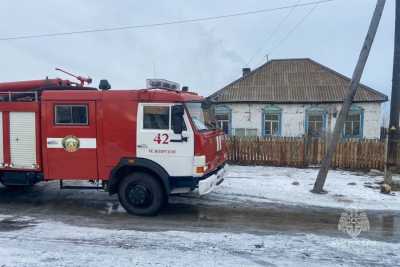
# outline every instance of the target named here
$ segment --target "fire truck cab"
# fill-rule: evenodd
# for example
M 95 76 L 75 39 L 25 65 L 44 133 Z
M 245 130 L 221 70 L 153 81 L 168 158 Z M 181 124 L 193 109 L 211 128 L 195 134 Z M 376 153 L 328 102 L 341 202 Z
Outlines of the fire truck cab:
M 0 83 L 0 182 L 7 187 L 30 186 L 42 181 L 59 180 L 62 189 L 102 188 L 112 194 L 118 194 L 120 202 L 129 213 L 140 215 L 155 215 L 167 203 L 169 194 L 189 193 L 195 190 L 201 195 L 209 193 L 223 181 L 224 166 L 227 155 L 223 131 L 213 128 L 211 108 L 200 95 L 186 91 L 154 88 L 137 90 L 103 90 L 74 84 L 70 81 L 58 79 L 7 83 Z M 69 186 L 64 184 L 70 180 L 80 180 L 93 181 L 100 186 L 93 187 Z

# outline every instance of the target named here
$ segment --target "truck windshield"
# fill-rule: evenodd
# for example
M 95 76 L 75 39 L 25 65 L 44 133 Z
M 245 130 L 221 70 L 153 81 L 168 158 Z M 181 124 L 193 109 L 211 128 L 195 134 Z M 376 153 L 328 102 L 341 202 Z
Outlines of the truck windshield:
M 212 111 L 212 107 L 201 102 L 187 102 L 186 105 L 187 109 L 192 120 L 195 125 L 195 126 L 199 131 L 216 129 L 215 128 L 215 123 L 214 116 Z

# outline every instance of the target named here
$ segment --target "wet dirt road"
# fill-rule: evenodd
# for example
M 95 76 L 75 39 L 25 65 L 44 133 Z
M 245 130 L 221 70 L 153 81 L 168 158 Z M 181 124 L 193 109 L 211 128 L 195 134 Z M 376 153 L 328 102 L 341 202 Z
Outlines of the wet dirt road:
M 30 216 L 33 221 L 48 220 L 57 221 L 76 226 L 97 227 L 107 229 L 151 231 L 164 231 L 169 230 L 203 232 L 226 232 L 259 234 L 280 233 L 312 233 L 322 235 L 344 237 L 347 236 L 336 229 L 342 210 L 312 207 L 288 206 L 276 204 L 253 202 L 235 202 L 211 195 L 204 198 L 185 196 L 173 197 L 167 207 L 158 217 L 140 217 L 128 215 L 119 204 L 116 196 L 110 197 L 106 192 L 94 191 L 58 190 L 58 183 L 52 182 L 38 185 L 31 189 L 24 191 L 12 191 L 0 186 L 0 214 L 16 216 Z M 359 236 L 373 240 L 399 243 L 400 239 L 400 213 L 392 211 L 367 211 L 370 224 L 370 231 Z M 29 224 L 21 225 L 6 220 L 0 223 L 0 231 L 8 231 L 29 226 Z

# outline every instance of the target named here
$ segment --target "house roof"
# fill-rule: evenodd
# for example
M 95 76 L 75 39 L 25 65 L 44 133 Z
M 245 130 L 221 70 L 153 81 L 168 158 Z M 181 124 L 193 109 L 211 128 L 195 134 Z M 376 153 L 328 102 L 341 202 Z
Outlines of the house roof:
M 209 99 L 215 102 L 222 103 L 250 102 L 285 103 L 323 103 L 342 102 L 348 89 L 351 79 L 309 58 L 303 59 L 287 59 L 271 60 L 248 74 L 229 84 L 220 90 L 209 96 Z M 367 86 L 360 84 L 353 102 L 384 102 L 388 100 L 387 96 Z

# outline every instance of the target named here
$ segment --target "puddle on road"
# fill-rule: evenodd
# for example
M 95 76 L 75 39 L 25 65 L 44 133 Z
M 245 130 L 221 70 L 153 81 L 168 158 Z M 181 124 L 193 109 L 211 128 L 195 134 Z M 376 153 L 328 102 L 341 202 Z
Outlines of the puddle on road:
M 11 214 L 19 216 L 29 216 L 37 218 L 55 220 L 74 225 L 118 229 L 127 229 L 149 231 L 156 231 L 175 230 L 221 232 L 221 231 L 266 234 L 279 232 L 284 233 L 308 233 L 347 237 L 337 229 L 340 216 L 343 210 L 336 209 L 308 208 L 265 203 L 231 203 L 219 201 L 210 202 L 209 200 L 178 197 L 171 198 L 171 203 L 157 217 L 141 217 L 128 215 L 118 202 L 116 196 L 110 197 L 107 193 L 82 191 L 61 191 L 57 189 L 40 187 L 26 192 L 8 192 L 0 187 L 0 214 Z M 367 212 L 370 224 L 370 231 L 359 236 L 375 240 L 382 240 L 396 242 L 400 242 L 400 212 Z M 4 220 L 0 220 L 0 231 L 11 231 L 29 227 L 35 224 L 35 221 Z
M 27 219 L 12 217 L 8 217 L 10 218 L 7 218 L 0 220 L 0 232 L 5 232 L 21 230 L 22 229 L 35 226 L 37 223 L 32 219 Z
M 194 203 L 189 203 L 183 198 L 173 198 L 170 204 L 157 217 L 140 217 L 128 215 L 118 202 L 107 202 L 105 206 L 101 211 L 96 211 L 106 217 L 98 217 L 98 219 L 106 221 L 123 229 L 148 230 L 186 230 L 219 231 L 242 232 L 260 234 L 277 233 L 275 232 L 308 233 L 345 237 L 349 236 L 338 231 L 338 222 L 343 210 L 296 207 L 281 205 L 262 204 L 255 207 L 244 207 L 237 204 L 226 205 L 203 205 L 199 199 Z M 400 213 L 394 214 L 388 212 L 367 212 L 370 225 L 370 231 L 361 233 L 360 237 L 376 240 L 396 242 L 400 242 Z
M 335 209 L 308 208 L 266 204 L 262 207 L 253 208 L 249 207 L 219 207 L 199 205 L 176 204 L 172 203 L 160 216 L 165 220 L 179 220 L 192 222 L 193 224 L 211 228 L 217 227 L 226 231 L 263 233 L 274 232 L 309 233 L 333 236 L 348 237 L 348 235 L 338 231 L 338 223 L 343 210 Z M 374 240 L 394 242 L 400 242 L 400 214 L 388 211 L 384 212 L 368 211 L 367 214 L 369 220 L 370 228 L 369 232 L 361 232 L 360 237 Z

